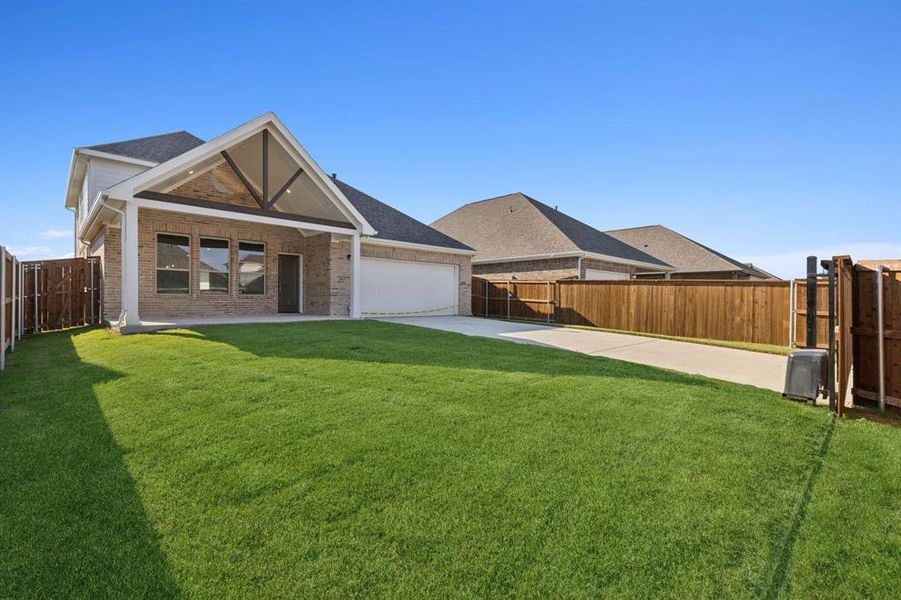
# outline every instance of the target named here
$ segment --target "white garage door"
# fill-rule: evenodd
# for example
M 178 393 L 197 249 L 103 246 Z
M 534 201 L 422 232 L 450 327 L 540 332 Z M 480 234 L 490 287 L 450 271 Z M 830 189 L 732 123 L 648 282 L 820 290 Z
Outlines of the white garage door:
M 594 269 L 586 269 L 585 274 L 585 278 L 588 280 L 626 280 L 630 278 L 629 273 L 624 273 L 607 271 Z
M 369 258 L 361 258 L 361 300 L 363 316 L 399 314 L 444 315 L 453 315 L 457 313 L 458 294 L 457 275 L 457 265 Z

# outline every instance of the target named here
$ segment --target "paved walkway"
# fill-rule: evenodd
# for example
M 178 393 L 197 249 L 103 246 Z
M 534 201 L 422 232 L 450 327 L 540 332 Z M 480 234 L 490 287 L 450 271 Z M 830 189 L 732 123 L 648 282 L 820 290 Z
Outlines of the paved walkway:
M 786 357 L 721 347 L 621 334 L 556 327 L 471 317 L 400 317 L 379 319 L 386 321 L 426 327 L 465 334 L 547 346 L 681 371 L 738 383 L 746 384 L 781 392 L 784 384 Z

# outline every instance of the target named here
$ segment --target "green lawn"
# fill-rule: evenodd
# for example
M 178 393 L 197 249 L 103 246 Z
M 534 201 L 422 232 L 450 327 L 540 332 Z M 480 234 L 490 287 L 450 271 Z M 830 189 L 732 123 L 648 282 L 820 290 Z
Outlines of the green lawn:
M 786 401 L 773 392 L 563 351 L 384 323 L 339 321 L 205 328 L 121 337 L 99 330 L 61 332 L 24 340 L 0 380 L 0 595 L 6 597 L 136 597 L 379 596 L 688 597 L 889 597 L 897 594 L 901 562 L 901 428 L 862 421 L 833 422 L 824 410 Z

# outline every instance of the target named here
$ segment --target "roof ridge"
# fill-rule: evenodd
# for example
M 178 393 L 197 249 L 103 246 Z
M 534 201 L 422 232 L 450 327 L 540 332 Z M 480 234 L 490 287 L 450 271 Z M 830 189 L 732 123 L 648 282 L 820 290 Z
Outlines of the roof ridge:
M 719 258 L 743 270 L 747 270 L 749 266 L 720 252 L 679 232 L 670 229 L 672 232 L 686 240 L 710 252 Z
M 589 233 L 611 240 L 614 245 L 621 245 L 636 252 L 644 258 L 638 259 L 650 263 L 657 263 L 663 266 L 672 266 L 662 260 L 606 233 L 593 226 L 562 211 L 527 195 L 522 194 L 538 212 L 578 250 L 586 252 L 593 251 L 586 248 L 586 244 L 582 243 L 573 238 L 573 234 L 579 236 L 577 232 L 572 231 L 568 232 L 552 219 L 550 215 L 569 221 L 574 227 L 586 229 Z M 619 258 L 628 258 L 623 255 Z
M 605 230 L 605 233 L 613 233 L 641 229 L 647 229 L 655 227 L 660 227 L 671 231 L 675 231 L 668 227 L 661 224 L 652 224 L 650 225 L 638 226 Z
M 144 136 L 122 140 L 89 145 L 90 146 L 80 146 L 77 148 L 88 148 L 86 149 L 94 148 L 98 146 L 107 146 L 116 144 L 120 144 L 139 141 L 173 135 L 183 133 L 188 135 L 204 143 L 203 139 L 186 130 L 182 129 L 182 130 L 173 131 L 159 134 Z
M 520 195 L 525 197 L 529 197 L 525 194 L 517 191 L 518 192 L 513 192 L 479 200 L 468 202 L 463 204 L 460 208 L 464 206 L 469 206 L 475 204 L 492 201 L 512 196 Z

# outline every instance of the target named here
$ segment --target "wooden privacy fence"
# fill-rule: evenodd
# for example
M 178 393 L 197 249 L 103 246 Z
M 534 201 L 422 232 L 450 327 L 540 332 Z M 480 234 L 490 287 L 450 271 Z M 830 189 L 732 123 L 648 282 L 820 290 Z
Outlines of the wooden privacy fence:
M 7 350 L 15 350 L 16 342 L 21 339 L 24 332 L 23 323 L 22 296 L 23 292 L 22 279 L 23 265 L 4 247 L 0 246 L 0 371 L 5 370 L 6 354 Z
M 665 280 L 661 281 L 567 281 L 559 283 L 557 319 L 560 323 L 596 326 L 603 328 L 673 336 L 785 345 L 789 344 L 790 302 L 790 287 L 788 282 L 769 282 Z
M 580 280 L 542 281 L 491 281 L 475 277 L 472 281 L 472 314 L 483 316 L 546 321 L 652 334 L 784 345 L 804 344 L 806 328 L 806 290 L 802 279 L 797 282 L 781 281 L 663 280 L 596 281 Z M 817 343 L 824 348 L 828 338 L 827 286 L 822 282 L 818 287 L 817 308 Z
M 557 289 L 557 282 L 549 281 L 490 281 L 473 277 L 472 282 L 472 311 L 474 315 L 533 320 L 540 320 L 550 322 L 555 320 L 555 309 Z
M 881 384 L 886 405 L 901 408 L 901 269 L 893 269 L 877 272 L 875 265 L 857 265 L 853 266 L 851 295 L 853 306 L 851 328 L 853 363 L 854 367 L 852 392 L 855 404 L 862 403 L 869 404 L 878 402 Z M 877 291 L 881 288 L 882 302 L 881 319 L 879 308 L 879 295 Z M 880 361 L 880 344 L 882 349 Z
M 24 291 L 23 295 L 24 313 L 24 333 L 31 333 L 99 323 L 102 315 L 101 294 L 102 276 L 99 257 L 80 258 L 24 262 L 23 268 Z

